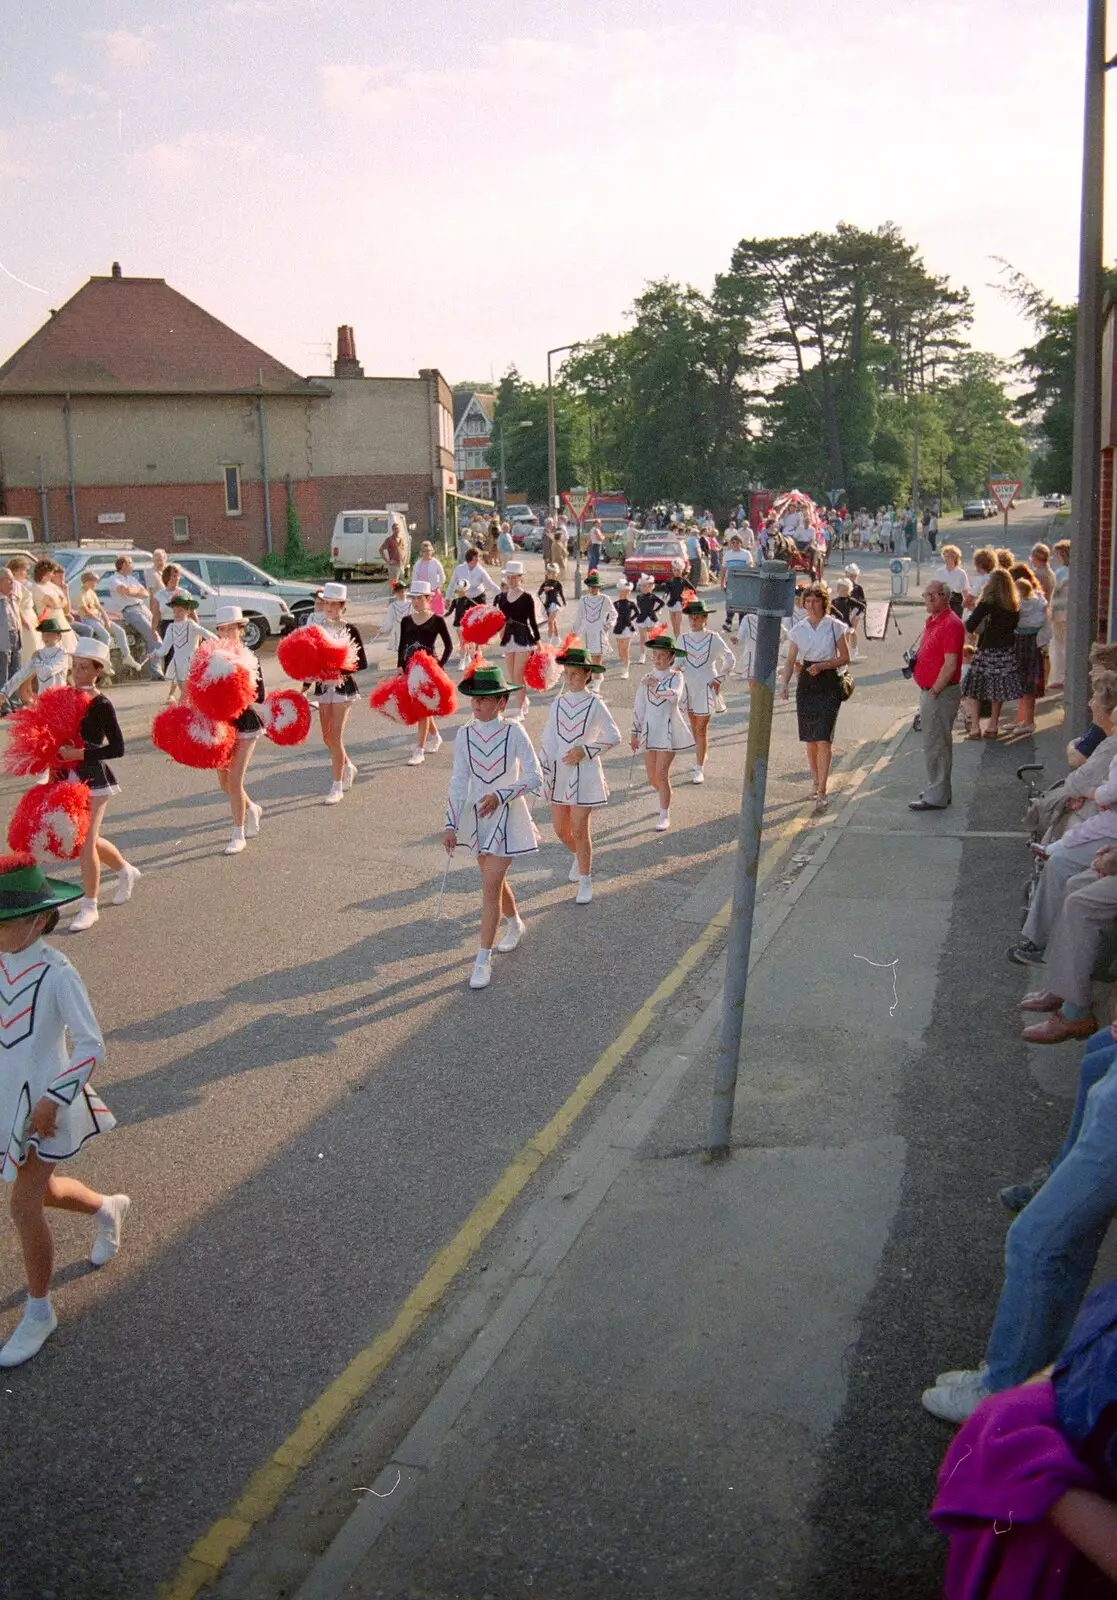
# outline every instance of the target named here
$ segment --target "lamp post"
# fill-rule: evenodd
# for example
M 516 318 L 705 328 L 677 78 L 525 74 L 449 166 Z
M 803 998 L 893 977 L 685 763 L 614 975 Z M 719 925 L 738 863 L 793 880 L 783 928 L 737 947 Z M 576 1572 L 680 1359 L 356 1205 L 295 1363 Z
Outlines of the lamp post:
M 580 341 L 550 349 L 546 352 L 547 370 L 548 477 L 549 514 L 557 520 L 559 511 L 554 399 L 552 373 L 552 356 L 578 348 Z M 576 538 L 575 583 L 574 592 L 575 600 L 581 597 L 580 526 Z

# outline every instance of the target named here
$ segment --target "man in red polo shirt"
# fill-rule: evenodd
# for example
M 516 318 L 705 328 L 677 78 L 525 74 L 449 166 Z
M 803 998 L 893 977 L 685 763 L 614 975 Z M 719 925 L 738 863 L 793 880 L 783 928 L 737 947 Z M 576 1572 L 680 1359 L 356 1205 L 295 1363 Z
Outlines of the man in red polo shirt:
M 924 588 L 924 600 L 928 615 L 916 659 L 914 677 L 920 689 L 920 716 L 928 783 L 918 799 L 908 804 L 915 812 L 947 808 L 951 803 L 952 731 L 959 707 L 964 635 L 963 623 L 950 607 L 950 588 L 941 581 L 933 580 Z

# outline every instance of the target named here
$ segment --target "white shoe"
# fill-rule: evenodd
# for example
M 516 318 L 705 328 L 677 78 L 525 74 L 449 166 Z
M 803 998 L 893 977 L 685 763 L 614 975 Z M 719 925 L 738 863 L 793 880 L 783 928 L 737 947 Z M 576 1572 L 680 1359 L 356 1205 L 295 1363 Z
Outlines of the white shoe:
M 9 1368 L 19 1366 L 34 1357 L 57 1328 L 57 1319 L 52 1307 L 49 1319 L 32 1321 L 25 1315 L 0 1351 L 0 1368 Z
M 246 837 L 244 828 L 235 828 L 229 842 L 225 848 L 224 853 L 231 856 L 243 852 L 246 848 Z
M 646 651 L 642 651 L 638 659 L 637 664 L 640 665 L 646 664 L 647 658 Z
M 491 961 L 488 956 L 478 953 L 469 980 L 469 988 L 474 989 L 482 989 L 490 985 L 492 972 Z
M 343 784 L 340 781 L 332 783 L 329 792 L 322 803 L 329 805 L 336 805 L 342 801 L 344 794 Z
M 670 826 L 670 811 L 661 809 L 655 827 L 655 831 L 667 831 Z
M 78 911 L 68 925 L 68 932 L 77 933 L 88 930 L 99 920 L 99 913 L 96 901 L 83 897 L 78 904 Z
M 574 900 L 577 905 L 584 905 L 592 902 L 593 894 L 592 877 L 588 875 L 580 875 L 578 890 Z
M 628 680 L 630 676 L 629 668 L 626 666 L 622 671 L 620 675 L 622 680 Z
M 568 875 L 568 881 L 572 883 L 576 883 L 580 881 L 581 875 L 576 855 L 572 862 Z
M 440 749 L 444 741 L 441 735 L 436 731 L 426 745 L 426 749 L 427 753 L 435 753 Z
M 509 953 L 515 949 L 520 942 L 525 931 L 525 925 L 522 920 L 517 917 L 506 925 L 507 929 L 503 937 L 496 943 L 495 948 L 499 953 Z
M 249 801 L 247 805 L 244 828 L 245 838 L 252 838 L 258 836 L 260 829 L 260 824 L 262 816 L 262 808 L 259 804 Z
M 97 1231 L 90 1252 L 89 1261 L 98 1268 L 111 1260 L 119 1249 L 121 1228 L 130 1208 L 130 1197 L 124 1193 L 105 1197 L 103 1203 L 112 1213 L 108 1220 L 99 1219 Z
M 416 748 L 408 759 L 405 764 L 413 767 L 424 763 L 425 757 L 425 751 L 421 748 Z
M 345 790 L 351 789 L 356 778 L 358 770 L 355 764 L 351 761 L 347 759 L 344 767 L 342 783 Z
M 704 770 L 702 766 L 696 765 L 693 770 L 691 776 L 692 783 L 697 785 L 704 783 Z
M 862 652 L 858 651 L 854 651 L 850 657 L 851 663 L 860 663 L 864 662 L 866 658 Z
M 127 862 L 119 872 L 117 889 L 110 904 L 117 906 L 127 903 L 131 898 L 135 884 L 141 877 L 140 870 Z
M 961 1372 L 951 1383 L 937 1385 L 924 1391 L 922 1397 L 923 1407 L 939 1419 L 955 1424 L 965 1421 L 991 1393 L 986 1381 L 988 1374 L 985 1369 Z

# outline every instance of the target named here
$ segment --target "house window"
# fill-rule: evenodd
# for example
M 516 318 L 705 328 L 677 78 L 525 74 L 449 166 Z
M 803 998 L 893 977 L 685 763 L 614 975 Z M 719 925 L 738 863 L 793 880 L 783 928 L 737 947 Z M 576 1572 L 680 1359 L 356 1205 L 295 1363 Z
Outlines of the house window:
M 188 516 L 173 516 L 172 527 L 172 537 L 174 543 L 184 543 L 189 541 L 189 521 Z
M 227 464 L 223 469 L 226 516 L 238 516 L 242 514 L 240 465 Z

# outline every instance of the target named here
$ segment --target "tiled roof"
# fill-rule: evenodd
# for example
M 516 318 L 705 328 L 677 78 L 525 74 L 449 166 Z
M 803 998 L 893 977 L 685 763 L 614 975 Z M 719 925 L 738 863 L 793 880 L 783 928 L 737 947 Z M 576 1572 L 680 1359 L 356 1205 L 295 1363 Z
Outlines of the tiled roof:
M 216 393 L 258 389 L 261 379 L 265 393 L 327 393 L 325 386 L 307 381 L 166 284 L 163 279 L 118 277 L 116 270 L 111 277 L 93 277 L 0 367 L 0 394 L 153 392 L 157 393 Z
M 459 427 L 464 416 L 471 403 L 475 400 L 487 419 L 491 422 L 495 411 L 495 395 L 490 393 L 477 392 L 454 395 L 454 419 L 455 431 Z

